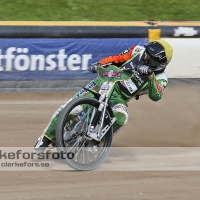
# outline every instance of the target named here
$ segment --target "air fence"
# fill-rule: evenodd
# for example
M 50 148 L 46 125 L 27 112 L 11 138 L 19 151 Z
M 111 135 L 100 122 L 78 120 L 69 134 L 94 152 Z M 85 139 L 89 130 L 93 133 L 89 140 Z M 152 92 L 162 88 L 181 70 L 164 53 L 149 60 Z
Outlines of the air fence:
M 174 49 L 174 55 L 172 61 L 166 71 L 169 78 L 182 80 L 191 79 L 197 81 L 200 76 L 200 56 L 198 55 L 200 51 L 200 22 L 166 22 L 144 21 L 138 22 L 134 21 L 126 22 L 7 22 L 0 21 L 0 91 L 3 92 L 32 91 L 37 92 L 74 91 L 78 90 L 92 79 L 98 75 L 87 72 L 87 66 L 107 56 L 117 54 L 134 45 L 142 45 L 155 39 L 164 39 L 170 43 Z

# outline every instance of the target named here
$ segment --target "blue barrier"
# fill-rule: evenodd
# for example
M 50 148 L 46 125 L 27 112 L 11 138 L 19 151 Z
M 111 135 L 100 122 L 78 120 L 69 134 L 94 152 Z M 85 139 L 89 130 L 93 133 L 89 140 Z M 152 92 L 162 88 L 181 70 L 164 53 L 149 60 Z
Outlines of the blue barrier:
M 95 77 L 97 74 L 88 73 L 87 68 L 88 65 L 110 55 L 115 55 L 134 45 L 142 45 L 148 42 L 148 38 L 104 38 L 94 39 L 89 39 L 0 39 L 0 74 L 1 72 L 0 80 L 46 80 L 77 79 L 89 79 Z

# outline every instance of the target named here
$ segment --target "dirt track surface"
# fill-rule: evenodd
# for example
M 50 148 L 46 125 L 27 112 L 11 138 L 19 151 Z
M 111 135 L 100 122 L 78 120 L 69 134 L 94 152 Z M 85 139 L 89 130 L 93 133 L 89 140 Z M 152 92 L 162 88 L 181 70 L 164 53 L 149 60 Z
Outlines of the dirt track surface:
M 0 171 L 1 182 L 0 183 L 0 199 L 4 200 L 9 199 L 21 200 L 24 199 L 126 199 L 144 199 L 148 200 L 165 199 L 183 200 L 190 199 L 199 199 L 200 170 L 163 170 L 151 171 L 147 169 L 143 171 L 127 170 L 115 170 L 113 165 L 113 172 L 111 169 L 102 171 L 97 170 L 89 172 L 77 172 L 72 170 L 62 171 Z M 182 85 L 170 84 L 166 90 L 162 100 L 156 103 L 149 100 L 147 96 L 142 96 L 139 101 L 133 100 L 129 103 L 130 118 L 128 123 L 114 139 L 113 146 L 118 147 L 144 147 L 148 148 L 153 147 L 200 147 L 200 125 L 199 121 L 200 117 L 200 109 L 199 105 L 200 93 L 200 88 L 198 83 L 189 84 L 184 82 Z M 74 93 L 0 93 L 0 122 L 1 126 L 0 133 L 0 143 L 1 147 L 32 147 L 49 121 L 52 114 L 59 106 L 67 101 Z M 126 165 L 126 161 L 120 161 L 118 163 Z M 168 158 L 170 163 L 170 156 Z
M 1 200 L 13 199 L 17 200 L 38 199 L 56 199 L 60 200 L 65 199 L 116 199 L 120 199 L 159 200 L 163 199 L 166 200 L 182 200 L 199 199 L 199 194 L 200 174 L 197 172 L 132 172 L 128 171 L 112 172 L 94 172 L 96 171 L 88 172 L 55 172 L 8 172 L 1 175 L 1 179 L 5 180 L 0 185 Z

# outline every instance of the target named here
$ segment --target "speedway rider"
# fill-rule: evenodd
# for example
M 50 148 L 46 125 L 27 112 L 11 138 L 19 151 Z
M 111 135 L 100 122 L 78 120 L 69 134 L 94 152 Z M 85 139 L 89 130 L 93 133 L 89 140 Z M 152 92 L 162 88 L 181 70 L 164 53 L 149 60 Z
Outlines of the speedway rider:
M 128 118 L 128 107 L 127 103 L 132 97 L 139 98 L 140 95 L 144 94 L 148 94 L 149 98 L 154 101 L 160 100 L 164 92 L 164 88 L 168 85 L 168 80 L 166 75 L 164 71 L 166 67 L 172 58 L 173 50 L 171 46 L 167 42 L 163 40 L 156 40 L 142 46 L 138 45 L 132 47 L 119 54 L 112 56 L 107 57 L 95 63 L 88 67 L 88 71 L 95 73 L 97 72 L 99 66 L 106 67 L 113 65 L 117 66 L 121 68 L 131 68 L 132 72 L 135 75 L 127 81 L 118 82 L 115 87 L 113 93 L 111 97 L 111 106 L 115 115 L 117 119 L 113 126 L 114 134 L 122 126 L 127 122 Z M 45 148 L 55 139 L 55 133 L 57 121 L 60 113 L 62 109 L 66 106 L 67 103 L 61 106 L 53 115 L 49 123 L 41 136 L 39 138 L 33 150 L 37 153 L 44 152 Z M 95 78 L 85 87 L 98 92 L 102 84 L 102 82 L 99 78 Z M 93 94 L 92 94 L 86 90 L 82 89 L 71 98 L 73 99 L 82 96 L 86 96 L 93 97 Z

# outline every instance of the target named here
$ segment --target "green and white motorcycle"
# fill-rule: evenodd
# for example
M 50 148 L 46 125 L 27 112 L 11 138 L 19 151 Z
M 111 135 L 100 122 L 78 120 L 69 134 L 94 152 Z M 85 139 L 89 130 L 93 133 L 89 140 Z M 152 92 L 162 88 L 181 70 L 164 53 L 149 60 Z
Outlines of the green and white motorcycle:
M 89 91 L 94 95 L 94 98 L 88 97 L 79 97 L 74 99 L 70 101 L 62 111 L 59 117 L 56 130 L 56 142 L 58 151 L 64 155 L 66 161 L 69 166 L 76 170 L 92 170 L 97 168 L 106 158 L 110 150 L 112 144 L 113 130 L 113 125 L 116 120 L 116 118 L 109 104 L 109 100 L 112 94 L 115 84 L 119 81 L 124 81 L 130 79 L 133 75 L 130 71 L 121 69 L 115 66 L 111 66 L 107 68 L 99 67 L 98 70 L 98 75 L 103 83 L 98 93 L 89 89 L 83 88 Z

